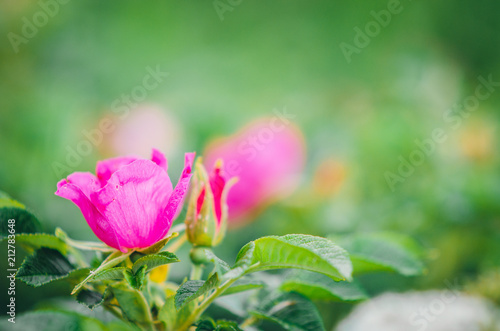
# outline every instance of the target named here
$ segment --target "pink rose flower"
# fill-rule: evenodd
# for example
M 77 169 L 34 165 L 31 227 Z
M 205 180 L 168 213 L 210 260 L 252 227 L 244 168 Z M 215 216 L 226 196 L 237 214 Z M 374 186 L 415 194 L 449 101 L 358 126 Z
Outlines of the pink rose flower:
M 248 125 L 231 137 L 216 140 L 207 146 L 204 156 L 206 165 L 211 165 L 219 158 L 224 160 L 226 174 L 231 177 L 236 176 L 239 180 L 231 189 L 227 198 L 229 222 L 235 223 L 248 218 L 256 210 L 271 202 L 279 200 L 290 194 L 296 187 L 305 164 L 305 147 L 303 135 L 297 127 L 287 120 L 283 120 L 278 117 L 270 117 L 261 119 Z
M 98 162 L 96 168 L 96 176 L 88 172 L 75 172 L 59 182 L 55 194 L 72 201 L 78 206 L 91 229 L 98 238 L 109 246 L 125 252 L 129 249 L 149 247 L 165 237 L 170 229 L 173 220 L 181 208 L 184 196 L 188 188 L 195 153 L 186 153 L 184 169 L 174 190 L 167 172 L 167 161 L 165 157 L 160 151 L 153 149 L 151 160 L 142 159 L 135 157 L 119 157 Z

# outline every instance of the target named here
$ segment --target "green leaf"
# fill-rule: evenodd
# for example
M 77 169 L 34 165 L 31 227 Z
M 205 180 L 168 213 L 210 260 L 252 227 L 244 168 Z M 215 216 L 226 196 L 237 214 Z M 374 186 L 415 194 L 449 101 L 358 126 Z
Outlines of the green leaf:
M 318 331 L 325 330 L 321 317 L 314 304 L 307 298 L 300 294 L 294 292 L 275 295 L 274 294 L 265 299 L 261 305 L 256 310 L 251 312 L 252 315 L 258 318 L 272 321 L 277 323 L 287 330 L 297 330 Z
M 147 267 L 148 266 L 144 265 L 135 273 L 135 281 L 136 285 L 135 288 L 140 290 L 142 289 L 145 282 L 145 277 L 147 269 Z
M 238 325 L 237 323 L 233 321 L 219 320 L 216 322 L 212 319 L 206 319 L 198 322 L 196 325 L 197 326 L 196 331 L 243 331 Z
M 70 262 L 58 251 L 49 248 L 41 248 L 25 259 L 22 265 L 17 273 L 16 278 L 32 286 L 37 287 L 55 280 L 66 278 L 74 269 Z
M 206 319 L 201 321 L 200 321 L 195 325 L 197 326 L 196 331 L 215 331 L 217 326 L 214 320 L 212 319 Z
M 76 300 L 80 303 L 86 306 L 90 309 L 92 310 L 96 307 L 102 304 L 107 296 L 108 296 L 108 290 L 107 287 L 103 295 L 100 292 L 84 289 L 79 292 L 76 297 Z
M 34 234 L 19 234 L 15 236 L 16 244 L 18 243 L 33 250 L 40 249 L 38 248 L 44 247 L 51 248 L 59 251 L 63 254 L 66 254 L 68 250 L 68 246 L 59 238 L 53 235 L 42 233 L 38 233 Z
M 357 235 L 343 239 L 342 244 L 350 254 L 354 269 L 354 274 L 360 274 L 369 272 L 388 271 L 397 272 L 406 276 L 413 276 L 422 274 L 424 267 L 419 257 L 422 253 L 422 250 L 417 243 L 407 236 L 392 233 L 379 233 L 375 234 L 365 234 Z
M 177 311 L 175 307 L 175 295 L 170 295 L 172 296 L 167 297 L 165 303 L 160 310 L 158 314 L 158 319 L 164 323 L 165 330 L 168 331 L 175 331 L 177 315 Z
M 146 255 L 153 254 L 160 252 L 169 241 L 174 238 L 178 236 L 178 232 L 173 232 L 171 235 L 161 240 L 149 247 L 139 251 L 141 253 Z
M 228 295 L 245 291 L 262 288 L 265 284 L 263 281 L 257 280 L 250 277 L 245 277 L 243 278 L 238 280 L 226 290 L 224 292 L 222 295 Z
M 35 216 L 27 210 L 24 205 L 12 199 L 2 192 L 0 196 L 0 240 L 12 234 L 32 233 L 42 232 L 42 226 Z M 13 223 L 9 223 L 10 218 L 16 221 Z
M 220 282 L 217 273 L 215 273 L 207 281 L 197 280 L 191 280 L 187 281 L 180 286 L 175 296 L 175 306 L 178 311 L 181 308 L 186 304 L 192 301 L 200 296 L 205 294 L 212 290 L 218 286 Z
M 128 269 L 124 270 L 123 274 L 125 278 L 131 287 L 138 290 L 141 290 L 144 284 L 145 275 L 146 275 L 147 266 L 143 265 L 142 267 L 138 269 L 137 273 L 134 274 L 131 269 Z
M 37 233 L 35 234 L 22 234 L 16 235 L 15 239 L 16 243 L 23 247 L 26 251 L 30 253 L 42 247 L 45 247 L 55 249 L 59 251 L 64 255 L 67 256 L 81 266 L 86 266 L 87 264 L 81 252 L 70 246 L 62 239 L 56 236 L 50 234 L 42 233 Z
M 223 281 L 231 279 L 235 279 L 241 277 L 249 269 L 253 262 L 255 258 L 254 254 L 256 243 L 252 241 L 243 247 L 238 254 L 237 259 L 235 264 L 229 271 L 225 273 L 223 277 Z M 261 262 L 256 262 L 259 263 Z
M 124 277 L 124 271 L 128 269 L 129 268 L 123 267 L 114 267 L 116 268 L 112 268 L 104 270 L 94 274 L 94 276 L 88 281 L 91 282 L 99 281 L 114 280 L 122 280 Z
M 114 267 L 124 261 L 131 253 L 123 253 L 119 251 L 115 251 L 108 256 L 101 264 L 97 269 L 89 273 L 87 277 L 77 285 L 75 287 L 70 294 L 72 295 L 78 292 L 85 284 L 93 279 L 95 275 L 99 274 L 103 271 Z
M 90 272 L 91 268 L 80 268 L 72 271 L 71 271 L 67 277 L 63 278 L 64 281 L 67 282 L 73 286 L 77 284 L 83 280 Z
M 55 310 L 39 310 L 17 315 L 14 324 L 3 318 L 0 321 L 0 330 L 44 331 L 47 330 L 71 330 L 94 331 L 108 331 L 109 329 L 100 321 L 94 318 L 88 317 L 74 312 Z M 19 325 L 19 328 L 14 327 Z
M 219 275 L 220 277 L 225 273 L 231 269 L 229 265 L 224 261 L 216 256 L 213 252 L 213 251 L 209 249 L 205 249 L 205 253 L 208 260 L 210 261 L 214 264 L 215 270 Z
M 243 331 L 238 325 L 237 323 L 233 321 L 219 320 L 216 323 L 216 331 Z
M 369 298 L 366 293 L 355 281 L 351 282 L 347 282 L 343 281 L 337 282 L 328 277 L 321 274 L 305 271 L 298 272 L 293 272 L 286 275 L 285 280 L 281 285 L 280 289 L 286 292 L 296 292 L 304 295 L 313 300 L 336 301 L 359 301 Z
M 123 273 L 124 277 L 127 282 L 132 288 L 137 289 L 137 283 L 134 275 L 131 269 L 127 268 L 126 268 Z
M 150 271 L 155 268 L 159 266 L 176 262 L 180 261 L 175 254 L 166 251 L 158 253 L 147 255 L 138 259 L 133 265 L 132 269 L 135 274 L 142 266 L 147 266 L 147 271 Z
M 194 301 L 184 305 L 178 312 L 175 306 L 175 295 L 170 295 L 172 296 L 168 296 L 165 303 L 158 313 L 158 319 L 164 323 L 165 329 L 167 331 L 177 331 L 179 326 L 183 324 L 191 315 L 196 306 Z
M 262 237 L 244 246 L 238 255 L 236 265 L 246 259 L 245 265 L 252 265 L 245 273 L 274 269 L 287 268 L 292 268 L 308 270 L 324 274 L 335 280 L 351 280 L 352 266 L 346 251 L 329 240 L 324 238 L 314 236 L 299 234 L 293 235 Z
M 27 208 L 25 206 L 25 205 L 11 198 L 9 195 L 2 191 L 0 191 L 0 208 L 7 207 L 13 207 L 23 209 Z
M 140 324 L 144 326 L 151 326 L 152 318 L 149 307 L 144 297 L 141 292 L 136 290 L 125 287 L 116 287 L 112 286 L 114 287 L 110 287 L 111 291 L 118 302 L 120 307 L 125 315 L 129 320 Z
M 227 319 L 236 321 L 240 323 L 244 322 L 244 321 L 248 316 L 247 312 L 242 310 L 235 306 L 233 300 L 214 300 L 209 306 L 203 315 L 208 316 L 222 316 Z M 235 300 L 239 300 L 236 297 Z

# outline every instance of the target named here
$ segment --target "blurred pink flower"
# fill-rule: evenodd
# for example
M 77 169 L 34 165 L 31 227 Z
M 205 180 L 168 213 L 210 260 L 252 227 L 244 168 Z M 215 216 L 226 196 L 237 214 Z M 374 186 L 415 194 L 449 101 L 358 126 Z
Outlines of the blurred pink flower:
M 246 219 L 254 211 L 270 202 L 282 199 L 291 193 L 296 186 L 301 173 L 304 167 L 305 157 L 305 147 L 303 135 L 300 130 L 289 121 L 277 116 L 273 117 L 260 119 L 248 125 L 231 137 L 216 140 L 209 144 L 205 152 L 205 165 L 211 165 L 219 158 L 224 160 L 226 173 L 230 177 L 235 176 L 240 178 L 229 193 L 227 201 L 228 205 L 229 221 L 234 223 Z
M 78 206 L 91 229 L 99 239 L 109 246 L 125 252 L 129 249 L 149 247 L 166 236 L 176 215 L 181 207 L 184 196 L 188 188 L 195 153 L 185 153 L 185 167 L 174 190 L 167 172 L 167 161 L 164 154 L 153 148 L 152 159 L 148 160 L 135 157 L 119 157 L 98 162 L 96 166 L 96 176 L 88 172 L 75 172 L 59 182 L 55 194 L 72 201 Z
M 111 133 L 106 135 L 103 146 L 103 151 L 105 155 L 127 155 L 132 154 L 147 158 L 152 148 L 162 150 L 167 156 L 171 155 L 181 147 L 179 142 L 183 141 L 181 138 L 182 134 L 181 126 L 173 115 L 154 105 L 150 105 L 144 104 L 132 109 L 120 117 L 116 117 L 113 121 L 114 129 Z

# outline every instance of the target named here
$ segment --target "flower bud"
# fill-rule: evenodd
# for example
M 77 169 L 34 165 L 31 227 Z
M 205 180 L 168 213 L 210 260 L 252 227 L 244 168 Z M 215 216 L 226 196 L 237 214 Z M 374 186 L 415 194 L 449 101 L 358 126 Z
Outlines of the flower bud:
M 195 166 L 195 172 L 193 178 L 192 189 L 186 219 L 186 231 L 189 241 L 197 246 L 215 246 L 220 243 L 225 234 L 227 226 L 227 195 L 230 188 L 236 181 L 236 178 L 232 178 L 228 181 L 223 174 L 222 161 L 218 160 L 215 165 L 212 174 L 209 176 L 203 165 L 201 158 L 198 159 Z

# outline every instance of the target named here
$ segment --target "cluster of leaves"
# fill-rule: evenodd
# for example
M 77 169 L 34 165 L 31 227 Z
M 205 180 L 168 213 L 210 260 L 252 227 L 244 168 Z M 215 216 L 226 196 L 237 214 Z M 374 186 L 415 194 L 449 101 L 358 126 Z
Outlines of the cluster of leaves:
M 235 262 L 232 266 L 218 258 L 209 248 L 195 247 L 197 258 L 194 268 L 210 268 L 206 281 L 193 276 L 179 285 L 168 282 L 157 283 L 150 280 L 150 273 L 156 268 L 180 261 L 167 245 L 176 233 L 144 250 L 123 253 L 97 243 L 84 243 L 71 240 L 62 230 L 58 229 L 55 235 L 41 233 L 41 226 L 34 216 L 21 204 L 2 194 L 0 198 L 1 235 L 3 240 L 8 237 L 7 219 L 16 219 L 16 243 L 32 253 L 23 262 L 16 277 L 27 284 L 36 287 L 55 281 L 64 280 L 74 285 L 73 293 L 77 301 L 92 309 L 101 306 L 126 322 L 122 327 L 149 330 L 186 330 L 194 325 L 199 330 L 240 330 L 251 324 L 272 323 L 286 330 L 324 330 L 323 321 L 313 301 L 336 301 L 357 302 L 367 298 L 367 294 L 353 277 L 367 272 L 392 271 L 408 276 L 420 274 L 424 269 L 419 257 L 419 248 L 407 238 L 392 234 L 367 235 L 336 239 L 344 248 L 325 238 L 300 234 L 262 237 L 245 245 L 240 251 Z M 234 315 L 232 320 L 214 320 L 207 316 L 207 309 L 214 306 L 214 300 L 223 296 L 256 289 L 245 315 Z M 38 311 L 19 318 L 19 323 L 38 325 L 64 319 L 76 320 L 83 325 L 92 325 L 93 330 L 105 330 L 111 327 L 96 320 L 81 316 L 81 320 L 73 313 L 57 311 Z M 277 287 L 265 282 L 262 271 L 291 268 Z M 79 249 L 95 250 L 94 262 L 88 263 Z

